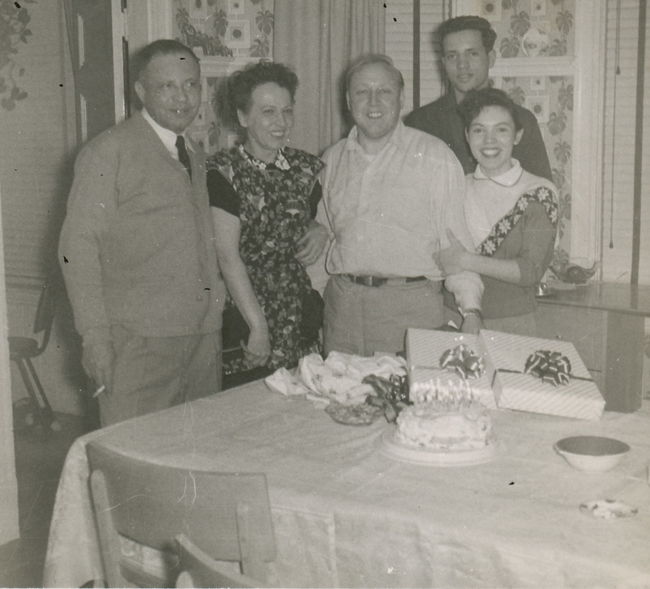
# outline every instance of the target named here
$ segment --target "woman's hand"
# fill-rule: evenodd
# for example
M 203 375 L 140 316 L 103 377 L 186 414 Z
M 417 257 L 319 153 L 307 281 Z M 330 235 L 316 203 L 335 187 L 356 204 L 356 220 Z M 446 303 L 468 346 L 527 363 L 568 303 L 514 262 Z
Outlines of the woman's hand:
M 247 324 L 251 327 L 247 343 L 240 342 L 244 355 L 245 361 L 252 367 L 261 366 L 266 363 L 270 354 L 270 341 L 264 312 L 256 296 L 245 265 L 239 253 L 240 223 L 238 218 L 223 210 L 212 206 L 212 212 L 215 230 L 215 243 L 218 262 L 227 287 L 233 300 Z
M 329 236 L 326 228 L 318 222 L 312 220 L 305 234 L 298 240 L 296 258 L 299 262 L 305 266 L 313 264 L 319 257 L 329 241 Z
M 439 251 L 433 254 L 434 260 L 445 276 L 459 273 L 467 269 L 464 263 L 464 258 L 469 252 L 450 230 L 447 233 L 450 245 L 446 248 Z
M 271 351 L 268 331 L 266 327 L 253 327 L 250 331 L 247 345 L 242 340 L 241 344 L 245 359 L 251 367 L 263 366 L 268 360 Z

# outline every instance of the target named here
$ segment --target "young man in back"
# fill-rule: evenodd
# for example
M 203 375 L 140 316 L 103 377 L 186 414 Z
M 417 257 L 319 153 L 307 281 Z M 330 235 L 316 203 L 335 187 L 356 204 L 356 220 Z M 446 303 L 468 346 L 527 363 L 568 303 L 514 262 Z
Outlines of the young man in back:
M 460 161 L 466 174 L 474 172 L 477 164 L 465 139 L 463 124 L 456 107 L 469 90 L 483 88 L 489 86 L 489 70 L 494 64 L 496 57 L 494 46 L 497 35 L 487 20 L 477 16 L 459 16 L 443 22 L 437 30 L 442 49 L 442 60 L 449 84 L 448 93 L 437 100 L 412 111 L 404 120 L 405 124 L 438 137 L 448 144 Z M 518 114 L 524 130 L 521 140 L 514 148 L 513 155 L 527 171 L 552 181 L 551 169 L 542 136 L 535 116 L 524 107 L 518 106 Z

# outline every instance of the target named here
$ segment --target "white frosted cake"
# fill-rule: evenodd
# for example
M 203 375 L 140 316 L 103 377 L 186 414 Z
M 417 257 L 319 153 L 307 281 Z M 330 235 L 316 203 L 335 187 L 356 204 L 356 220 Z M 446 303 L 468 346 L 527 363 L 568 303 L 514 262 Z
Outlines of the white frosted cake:
M 425 382 L 418 382 L 411 390 L 411 399 L 414 404 L 402 410 L 397 419 L 396 442 L 405 446 L 435 452 L 457 452 L 483 450 L 494 441 L 491 418 L 487 410 L 475 399 L 471 389 L 466 381 L 448 373 Z

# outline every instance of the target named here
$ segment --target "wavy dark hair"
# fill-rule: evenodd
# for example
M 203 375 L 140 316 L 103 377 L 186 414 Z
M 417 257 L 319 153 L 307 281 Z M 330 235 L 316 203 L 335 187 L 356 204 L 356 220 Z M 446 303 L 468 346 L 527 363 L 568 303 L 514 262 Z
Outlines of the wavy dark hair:
M 447 35 L 466 30 L 473 30 L 478 31 L 481 35 L 483 45 L 487 53 L 493 50 L 496 41 L 497 35 L 489 22 L 484 18 L 477 16 L 469 16 L 465 15 L 452 18 L 445 21 L 437 28 L 437 38 L 441 45 Z
M 242 139 L 246 133 L 239 123 L 237 111 L 248 113 L 252 103 L 252 94 L 256 87 L 263 84 L 272 82 L 288 91 L 293 103 L 298 85 L 297 75 L 286 65 L 279 63 L 267 61 L 260 61 L 249 65 L 233 73 L 218 87 L 214 102 L 214 108 L 219 119 L 228 127 L 238 132 Z
M 514 101 L 503 91 L 495 88 L 488 87 L 478 90 L 471 90 L 467 92 L 464 99 L 457 107 L 463 122 L 465 130 L 468 130 L 472 122 L 480 113 L 483 108 L 490 106 L 498 106 L 503 108 L 508 111 L 512 118 L 517 132 L 523 127 Z

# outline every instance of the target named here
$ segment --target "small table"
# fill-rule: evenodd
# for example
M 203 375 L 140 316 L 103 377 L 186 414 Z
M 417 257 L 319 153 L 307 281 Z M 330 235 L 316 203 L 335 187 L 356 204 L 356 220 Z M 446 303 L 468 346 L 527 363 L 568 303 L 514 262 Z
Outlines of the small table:
M 606 400 L 606 411 L 636 411 L 641 405 L 643 394 L 643 379 L 645 319 L 650 316 L 650 286 L 638 286 L 616 283 L 595 282 L 577 286 L 570 290 L 552 290 L 551 296 L 538 298 L 537 321 L 538 335 L 545 338 L 571 341 L 578 351 Z
M 521 412 L 493 411 L 494 426 L 502 446 L 494 461 L 466 467 L 433 467 L 400 462 L 384 455 L 379 448 L 381 435 L 392 426 L 382 419 L 369 426 L 341 426 L 305 398 L 286 398 L 268 390 L 261 380 L 188 404 L 130 420 L 78 438 L 69 451 L 57 492 L 45 566 L 44 586 L 79 586 L 102 575 L 88 487 L 88 468 L 85 447 L 90 440 L 137 458 L 190 468 L 242 472 L 266 472 L 278 553 L 268 572 L 269 581 L 281 586 L 322 587 L 633 587 L 650 585 L 650 488 L 646 479 L 650 453 L 650 404 L 635 413 L 606 413 L 600 421 L 583 421 Z M 613 471 L 590 475 L 573 469 L 552 448 L 560 438 L 578 434 L 612 436 L 629 444 L 632 450 Z M 579 511 L 581 502 L 611 497 L 639 508 L 637 516 L 611 521 L 593 518 Z

